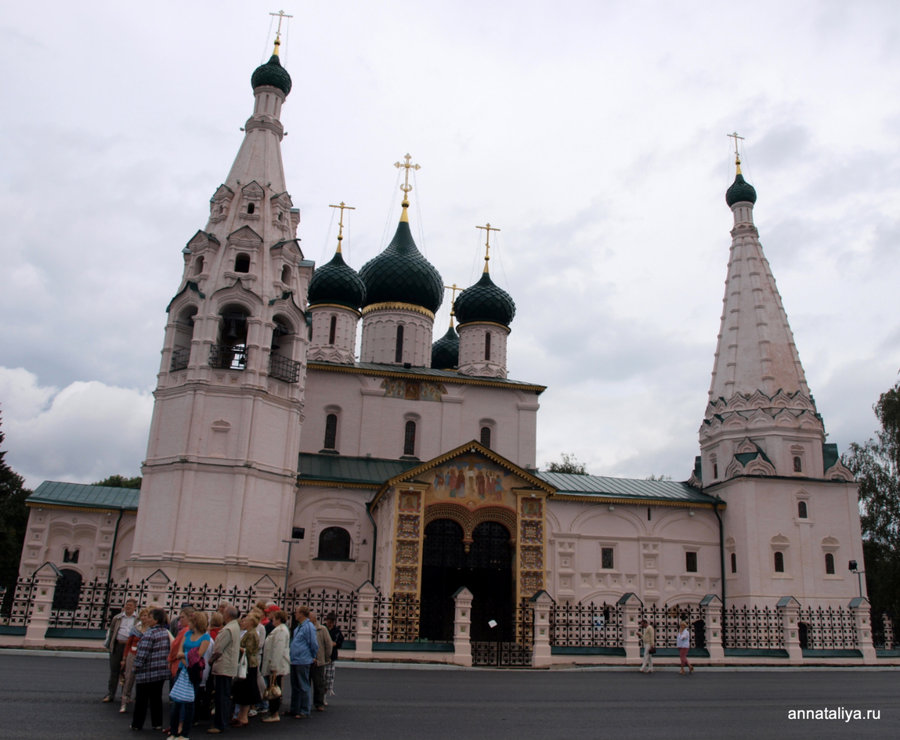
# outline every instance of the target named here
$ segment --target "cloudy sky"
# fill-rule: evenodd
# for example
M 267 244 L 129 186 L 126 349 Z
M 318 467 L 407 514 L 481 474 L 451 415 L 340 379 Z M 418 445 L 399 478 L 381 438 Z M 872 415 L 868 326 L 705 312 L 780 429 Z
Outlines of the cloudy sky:
M 509 343 L 510 377 L 547 385 L 539 417 L 538 464 L 572 453 L 598 475 L 688 477 L 696 454 L 719 324 L 732 218 L 723 196 L 734 175 L 731 130 L 745 135 L 742 170 L 759 192 L 755 216 L 828 437 L 844 450 L 877 428 L 871 406 L 898 378 L 900 342 L 900 6 L 895 2 L 667 2 L 383 0 L 379 3 L 282 0 L 290 20 L 282 57 L 294 80 L 282 117 L 288 133 L 282 148 L 289 191 L 303 215 L 299 233 L 306 258 L 327 262 L 337 242 L 331 202 L 351 204 L 344 254 L 356 269 L 386 246 L 399 214 L 396 161 L 408 151 L 419 164 L 410 219 L 417 242 L 447 283 L 472 284 L 481 273 L 484 223 L 502 228 L 492 239 L 492 276 L 518 303 Z M 4 225 L 0 336 L 0 407 L 8 462 L 33 486 L 45 479 L 90 482 L 114 473 L 137 475 L 144 456 L 167 303 L 179 285 L 184 243 L 206 223 L 209 198 L 227 174 L 253 105 L 249 75 L 272 51 L 271 7 L 258 2 L 48 2 L 38 7 L 6 2 L 0 20 L 0 57 L 4 110 L 0 123 L 0 216 Z M 449 298 L 435 321 L 436 338 L 448 325 Z

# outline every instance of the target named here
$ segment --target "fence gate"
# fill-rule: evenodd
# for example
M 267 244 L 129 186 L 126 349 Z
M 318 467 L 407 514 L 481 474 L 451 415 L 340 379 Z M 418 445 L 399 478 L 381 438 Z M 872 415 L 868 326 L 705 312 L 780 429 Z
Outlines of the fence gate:
M 471 647 L 473 666 L 493 667 L 532 667 L 532 648 L 515 642 L 472 642 Z

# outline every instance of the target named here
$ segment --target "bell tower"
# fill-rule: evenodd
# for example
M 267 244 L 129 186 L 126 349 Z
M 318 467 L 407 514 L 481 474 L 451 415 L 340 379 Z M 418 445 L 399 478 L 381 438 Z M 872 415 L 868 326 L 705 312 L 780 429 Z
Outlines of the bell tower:
M 244 126 L 244 139 L 225 182 L 212 194 L 208 224 L 188 241 L 183 250 L 183 276 L 169 306 L 140 499 L 133 551 L 128 565 L 131 578 L 141 578 L 161 568 L 172 580 L 247 586 L 266 574 L 282 574 L 286 563 L 283 539 L 289 538 L 294 509 L 307 354 L 306 297 L 313 264 L 304 259 L 296 236 L 299 214 L 286 190 L 280 149 L 284 131 L 280 111 L 291 89 L 291 78 L 280 62 L 278 38 L 272 57 L 252 73 L 253 113 Z

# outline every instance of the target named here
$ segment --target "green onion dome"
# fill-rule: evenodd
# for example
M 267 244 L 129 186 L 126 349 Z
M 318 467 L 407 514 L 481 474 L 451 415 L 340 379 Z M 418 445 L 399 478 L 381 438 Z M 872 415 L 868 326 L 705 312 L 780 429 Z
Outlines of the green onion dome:
M 478 282 L 460 293 L 454 304 L 454 311 L 459 325 L 481 321 L 494 322 L 508 327 L 515 315 L 515 304 L 510 295 L 493 283 L 488 272 L 486 270 Z
M 264 86 L 272 86 L 282 90 L 285 95 L 289 94 L 292 86 L 291 78 L 287 71 L 282 67 L 280 60 L 277 54 L 273 54 L 267 63 L 256 68 L 251 77 L 251 84 L 254 90 L 259 87 Z
M 746 202 L 755 203 L 757 196 L 754 187 L 745 181 L 739 170 L 733 183 L 726 192 L 726 201 L 729 207 L 739 202 Z
M 330 262 L 316 269 L 309 284 L 308 293 L 308 301 L 310 306 L 322 304 L 338 304 L 357 310 L 362 306 L 365 300 L 366 290 L 365 285 L 355 270 L 344 262 L 341 252 L 337 251 Z
M 359 274 L 366 287 L 366 305 L 388 302 L 408 303 L 425 308 L 435 314 L 443 299 L 443 282 L 439 273 L 418 250 L 413 240 L 408 221 L 401 221 L 393 239 L 385 250 L 362 267 Z
M 459 337 L 453 326 L 450 326 L 445 335 L 432 344 L 431 366 L 432 368 L 444 370 L 452 370 L 458 368 L 459 348 Z

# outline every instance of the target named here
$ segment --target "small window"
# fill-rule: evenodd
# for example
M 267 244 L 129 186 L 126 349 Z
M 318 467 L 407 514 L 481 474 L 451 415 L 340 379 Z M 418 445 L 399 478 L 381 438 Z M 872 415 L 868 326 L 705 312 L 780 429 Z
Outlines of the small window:
M 204 268 L 204 258 L 201 256 L 196 259 L 194 266 L 194 275 L 200 275 Z
M 416 425 L 415 421 L 410 420 L 406 422 L 405 427 L 404 443 L 403 454 L 407 456 L 415 456 L 415 451 Z
M 652 520 L 651 508 L 649 506 L 647 509 L 647 520 L 650 521 Z
M 736 574 L 737 568 L 736 553 L 731 552 L 730 556 L 731 572 Z
M 281 276 L 281 282 L 285 284 L 290 283 L 291 277 L 291 270 L 289 266 L 285 265 L 282 269 Z
M 831 575 L 835 575 L 835 566 L 834 555 L 831 553 L 825 553 L 825 570 L 826 574 Z
M 802 472 L 802 461 L 800 456 L 793 456 L 793 468 L 794 472 L 798 473 Z
M 69 550 L 68 548 L 64 548 L 63 561 L 65 563 L 78 563 L 79 555 L 79 550 L 77 549 Z
M 235 272 L 244 273 L 248 273 L 250 270 L 250 258 L 248 254 L 238 254 L 235 260 L 234 269 Z
M 318 555 L 318 559 L 329 560 L 350 560 L 350 534 L 344 529 L 340 527 L 328 527 L 322 531 L 319 537 Z
M 685 551 L 685 572 L 694 573 L 698 571 L 698 553 L 695 551 Z
M 336 337 L 337 319 L 336 315 L 332 315 L 330 318 L 329 336 L 328 343 L 330 345 L 334 345 Z
M 713 477 L 714 479 L 718 478 L 718 468 L 717 463 L 713 463 Z
M 490 448 L 491 444 L 491 431 L 490 427 L 485 426 L 481 428 L 480 437 L 481 444 L 486 447 Z
M 804 519 L 808 518 L 808 512 L 807 503 L 804 501 L 798 501 L 798 518 L 802 518 Z
M 485 360 L 490 362 L 491 358 L 491 335 L 489 332 L 485 334 Z
M 779 573 L 783 573 L 785 571 L 784 564 L 784 554 L 780 551 L 776 551 L 774 554 L 774 568 L 775 572 Z
M 255 211 L 255 204 L 252 202 L 250 202 L 247 207 L 247 213 L 252 215 Z
M 332 413 L 327 415 L 326 418 L 324 442 L 323 447 L 327 450 L 336 450 L 337 419 L 337 415 Z
M 614 549 L 611 547 L 603 547 L 601 550 L 601 569 L 614 569 Z
M 396 364 L 402 362 L 403 352 L 404 330 L 403 324 L 397 327 L 396 334 L 395 359 Z

